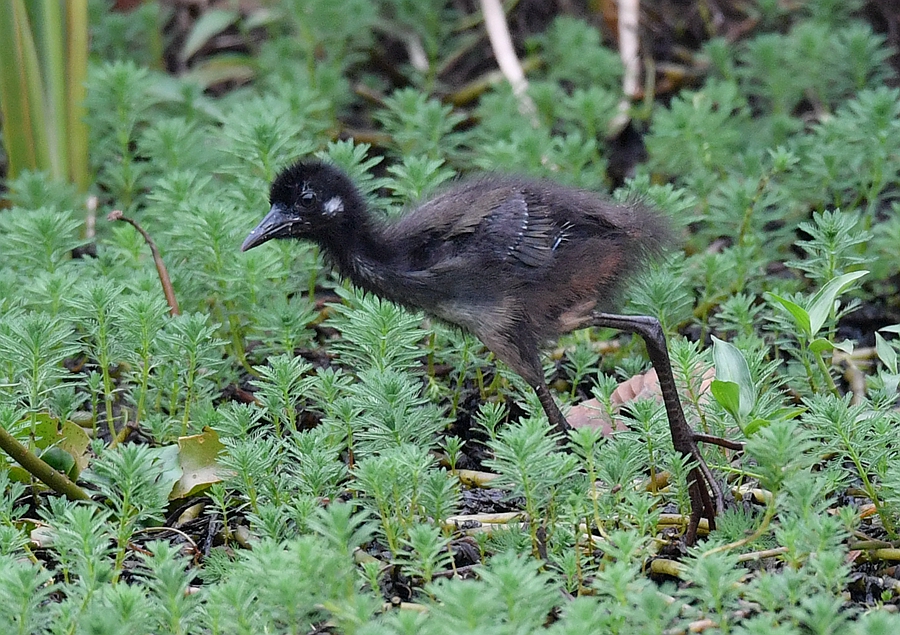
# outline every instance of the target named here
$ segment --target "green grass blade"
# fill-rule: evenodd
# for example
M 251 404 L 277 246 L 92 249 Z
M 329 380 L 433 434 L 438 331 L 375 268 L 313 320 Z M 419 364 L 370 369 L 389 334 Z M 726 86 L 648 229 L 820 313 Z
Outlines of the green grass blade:
M 15 177 L 21 170 L 32 168 L 38 164 L 32 130 L 28 83 L 25 73 L 24 53 L 25 41 L 31 34 L 21 32 L 21 21 L 18 14 L 24 12 L 24 7 L 20 0 L 14 0 L 10 2 L 0 2 L 0 40 L 6 44 L 0 48 L 0 113 L 3 117 L 4 127 L 3 137 L 9 162 L 9 177 Z
M 66 90 L 63 19 L 59 0 L 43 0 L 35 26 L 41 30 L 40 44 L 45 92 L 45 117 L 49 159 L 49 173 L 56 179 L 66 179 L 68 172 L 67 139 Z
M 86 191 L 90 182 L 88 158 L 88 131 L 85 119 L 85 84 L 87 77 L 88 41 L 88 0 L 69 0 L 66 4 L 67 52 L 66 60 L 67 96 L 67 121 L 69 152 L 69 178 L 75 184 L 79 191 Z

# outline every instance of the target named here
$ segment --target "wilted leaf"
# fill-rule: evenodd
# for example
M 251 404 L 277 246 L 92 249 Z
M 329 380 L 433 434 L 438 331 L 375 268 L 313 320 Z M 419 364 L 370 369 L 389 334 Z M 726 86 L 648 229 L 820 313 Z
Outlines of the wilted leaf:
M 661 404 L 662 396 L 655 367 L 645 373 L 636 375 L 620 383 L 609 397 L 616 414 L 622 406 L 638 399 L 654 399 Z M 568 412 L 567 419 L 572 428 L 590 427 L 601 428 L 604 436 L 611 436 L 614 431 L 628 430 L 627 426 L 618 418 L 611 420 L 601 403 L 596 399 L 591 399 L 574 406 Z M 707 391 L 712 380 L 712 369 L 708 369 L 702 378 L 699 393 L 703 394 Z
M 217 458 L 224 445 L 219 441 L 217 433 L 209 428 L 204 428 L 202 434 L 178 438 L 179 462 L 183 471 L 181 478 L 169 495 L 170 499 L 184 498 L 209 485 L 221 480 Z

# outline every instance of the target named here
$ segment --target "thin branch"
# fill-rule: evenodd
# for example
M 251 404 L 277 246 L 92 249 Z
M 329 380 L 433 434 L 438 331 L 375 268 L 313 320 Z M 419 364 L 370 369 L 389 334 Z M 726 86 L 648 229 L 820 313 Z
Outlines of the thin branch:
M 181 314 L 174 291 L 168 272 L 157 247 L 150 235 L 142 228 L 138 222 L 128 217 L 124 216 L 120 210 L 113 210 L 106 218 L 110 221 L 123 221 L 132 225 L 142 236 L 150 248 L 154 262 L 156 266 L 166 300 L 170 308 L 170 314 L 174 316 Z

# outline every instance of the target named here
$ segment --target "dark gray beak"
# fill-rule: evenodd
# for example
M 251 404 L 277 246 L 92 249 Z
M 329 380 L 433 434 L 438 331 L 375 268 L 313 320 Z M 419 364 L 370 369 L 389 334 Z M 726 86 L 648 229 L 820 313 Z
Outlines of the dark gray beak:
M 297 221 L 288 214 L 286 208 L 279 204 L 274 204 L 268 213 L 251 233 L 247 237 L 241 246 L 241 251 L 243 252 L 262 244 L 272 239 L 289 236 L 289 232 L 291 225 Z

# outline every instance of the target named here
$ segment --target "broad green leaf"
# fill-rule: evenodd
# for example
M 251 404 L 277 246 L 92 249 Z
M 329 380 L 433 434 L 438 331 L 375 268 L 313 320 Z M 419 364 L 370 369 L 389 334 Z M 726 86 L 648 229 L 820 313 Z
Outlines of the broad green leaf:
M 854 347 L 854 343 L 847 339 L 840 342 L 833 342 L 825 338 L 817 338 L 809 344 L 810 350 L 815 353 L 828 352 L 836 349 L 848 354 L 852 353 Z
M 205 88 L 227 81 L 241 83 L 248 81 L 254 77 L 257 70 L 251 58 L 242 54 L 220 54 L 214 57 L 202 60 L 183 76 L 188 79 L 199 84 Z
M 847 354 L 851 354 L 854 349 L 854 342 L 848 339 L 844 339 L 843 341 L 839 342 L 833 342 L 832 344 L 834 348 L 839 350 Z
M 715 379 L 711 382 L 710 389 L 713 396 L 720 405 L 735 418 L 736 421 L 740 421 L 740 387 L 734 382 Z
M 779 306 L 787 311 L 793 318 L 795 322 L 804 335 L 808 338 L 812 337 L 810 317 L 806 310 L 794 303 L 773 293 L 767 293 L 766 296 L 770 301 L 774 300 Z
M 61 473 L 65 474 L 71 478 L 73 475 L 72 471 L 75 467 L 75 460 L 73 456 L 58 446 L 54 446 L 47 449 L 41 454 L 41 458 L 49 465 Z
M 273 25 L 283 18 L 282 13 L 264 7 L 251 11 L 245 18 L 243 22 L 242 28 L 247 31 L 258 28 Z
M 57 440 L 56 445 L 61 449 L 73 456 L 75 463 L 75 467 L 70 475 L 73 479 L 77 478 L 81 471 L 87 468 L 89 461 L 89 456 L 88 449 L 90 445 L 90 439 L 88 435 L 82 427 L 70 421 L 64 421 L 61 426 Z
M 819 353 L 832 351 L 835 347 L 833 343 L 829 340 L 825 338 L 818 338 L 809 343 L 809 349 L 814 353 Z
M 884 383 L 886 389 L 890 392 L 897 392 L 898 388 L 900 385 L 900 374 L 883 373 L 881 376 Z
M 758 418 L 753 420 L 744 426 L 742 431 L 746 437 L 750 437 L 763 427 L 767 427 L 771 422 L 765 419 Z
M 868 271 L 862 270 L 839 276 L 831 280 L 814 296 L 808 313 L 810 324 L 811 336 L 815 335 L 822 327 L 834 307 L 834 302 L 847 286 L 856 280 L 868 274 Z
M 211 38 L 225 30 L 240 17 L 237 11 L 221 9 L 212 9 L 203 12 L 200 18 L 196 21 L 183 46 L 180 55 L 181 61 L 186 61 L 199 51 Z
M 896 352 L 889 342 L 884 339 L 877 331 L 875 334 L 876 347 L 875 345 L 877 355 L 892 374 L 898 374 L 897 354 Z
M 178 445 L 171 444 L 169 445 L 153 448 L 153 453 L 157 460 L 161 464 L 162 472 L 158 479 L 162 489 L 171 492 L 177 485 L 182 477 L 184 472 L 180 463 L 180 450 Z
M 770 417 L 771 420 L 789 420 L 794 419 L 805 413 L 808 409 L 804 407 L 791 406 L 777 409 Z
M 721 381 L 736 383 L 739 390 L 738 415 L 736 418 L 739 423 L 752 411 L 756 401 L 756 389 L 750 374 L 749 366 L 741 351 L 733 345 L 713 336 L 713 357 L 716 370 L 716 378 Z
M 879 330 L 884 332 L 888 332 L 900 334 L 900 324 L 894 324 L 896 325 L 892 325 L 879 329 Z

